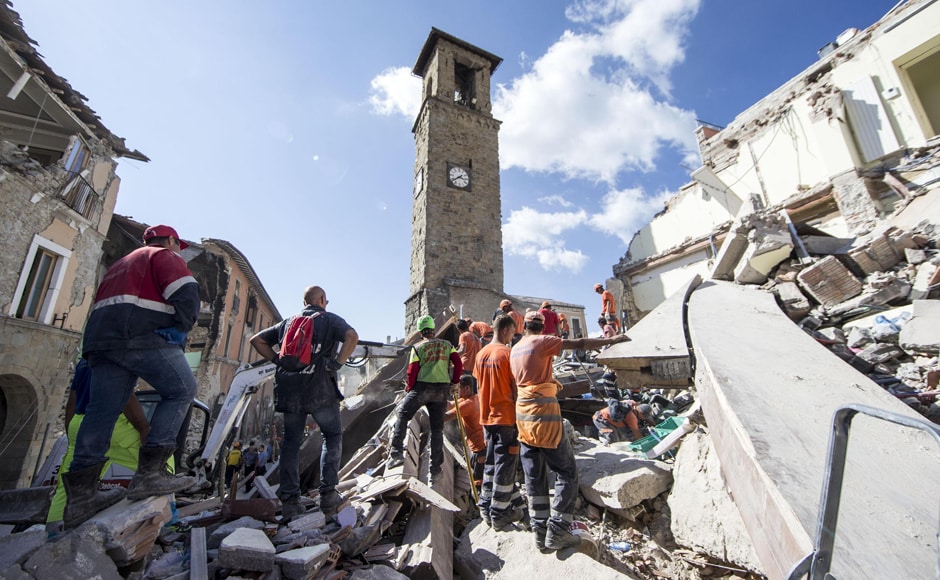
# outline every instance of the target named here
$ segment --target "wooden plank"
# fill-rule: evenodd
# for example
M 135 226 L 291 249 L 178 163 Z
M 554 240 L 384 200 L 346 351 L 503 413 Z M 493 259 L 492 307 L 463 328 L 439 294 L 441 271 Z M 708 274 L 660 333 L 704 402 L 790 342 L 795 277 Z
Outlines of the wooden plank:
M 397 495 L 406 489 L 408 485 L 406 481 L 400 477 L 387 477 L 384 479 L 377 479 L 373 481 L 374 485 L 371 485 L 361 491 L 355 498 L 359 501 L 366 501 L 384 494 Z
M 191 531 L 191 547 L 190 570 L 190 580 L 208 580 L 207 559 L 206 532 L 206 528 L 193 528 Z
M 255 477 L 254 484 L 261 498 L 268 499 L 277 499 L 276 490 L 268 482 L 265 476 Z
M 198 514 L 204 511 L 209 511 L 217 509 L 221 503 L 221 498 L 217 497 L 213 497 L 208 499 L 183 506 L 178 506 L 177 512 L 179 519 Z

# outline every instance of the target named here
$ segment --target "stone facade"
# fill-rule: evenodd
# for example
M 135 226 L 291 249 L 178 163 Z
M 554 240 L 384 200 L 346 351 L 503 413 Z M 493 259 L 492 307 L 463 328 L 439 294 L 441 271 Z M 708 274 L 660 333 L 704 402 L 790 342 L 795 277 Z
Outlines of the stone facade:
M 144 154 L 126 149 L 122 140 L 111 133 L 86 104 L 86 99 L 46 64 L 23 29 L 18 15 L 8 4 L 0 5 L 0 79 L 10 91 L 0 103 L 0 219 L 4 225 L 0 261 L 0 490 L 29 486 L 32 473 L 63 429 L 63 413 L 73 368 L 79 354 L 81 335 L 99 278 L 103 244 L 121 183 L 115 172 L 118 156 L 148 161 Z
M 424 101 L 413 128 L 416 150 L 413 208 L 410 294 L 406 302 L 406 333 L 412 330 L 416 319 L 425 314 L 438 315 L 452 307 L 463 310 L 464 315 L 479 320 L 487 320 L 502 297 L 503 265 L 498 147 L 499 122 L 490 113 L 490 75 L 502 60 L 486 52 L 433 28 L 413 72 L 423 78 Z M 464 181 L 451 179 L 465 174 Z

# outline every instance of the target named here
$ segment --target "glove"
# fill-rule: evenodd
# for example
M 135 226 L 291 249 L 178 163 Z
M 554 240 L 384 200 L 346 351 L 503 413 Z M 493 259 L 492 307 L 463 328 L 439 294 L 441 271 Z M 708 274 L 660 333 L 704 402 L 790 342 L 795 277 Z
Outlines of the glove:
M 277 368 L 278 366 L 279 368 L 280 360 L 279 354 L 275 353 L 274 357 L 270 362 L 274 364 Z
M 183 346 L 186 341 L 188 333 L 179 330 L 174 327 L 167 327 L 169 328 L 156 329 L 154 332 L 164 338 L 168 344 L 172 345 Z
M 459 395 L 460 387 L 459 383 L 452 383 L 450 386 L 449 390 L 449 394 L 451 397 Z
M 336 358 L 331 358 L 326 361 L 326 369 L 331 372 L 337 372 L 343 367 L 343 363 L 339 362 Z

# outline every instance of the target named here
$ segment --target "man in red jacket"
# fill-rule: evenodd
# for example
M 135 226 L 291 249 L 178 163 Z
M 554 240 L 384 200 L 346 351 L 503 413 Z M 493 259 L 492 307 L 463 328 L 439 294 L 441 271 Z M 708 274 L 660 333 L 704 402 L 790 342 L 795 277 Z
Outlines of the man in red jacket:
M 119 260 L 108 270 L 98 288 L 83 338 L 83 354 L 92 369 L 90 396 L 84 419 L 76 437 L 75 452 L 70 471 L 61 478 L 69 498 L 64 513 L 65 528 L 71 529 L 123 497 L 123 490 L 98 491 L 98 481 L 115 424 L 140 377 L 160 393 L 161 399 L 154 412 L 146 442 L 139 450 L 138 469 L 128 488 L 127 497 L 132 500 L 184 491 L 196 482 L 191 476 L 174 476 L 166 471 L 166 461 L 175 452 L 177 435 L 197 390 L 197 383 L 183 352 L 187 335 L 196 321 L 200 303 L 198 284 L 179 253 L 188 246 L 171 226 L 160 225 L 147 228 L 143 235 L 145 245 Z

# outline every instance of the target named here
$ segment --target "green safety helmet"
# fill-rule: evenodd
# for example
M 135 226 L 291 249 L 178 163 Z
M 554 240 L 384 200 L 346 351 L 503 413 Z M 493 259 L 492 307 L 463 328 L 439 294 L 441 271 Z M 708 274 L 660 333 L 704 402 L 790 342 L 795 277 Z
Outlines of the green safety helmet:
M 435 323 L 433 317 L 429 315 L 426 315 L 419 318 L 417 322 L 417 327 L 418 331 L 423 331 L 427 329 L 431 330 L 435 329 Z

